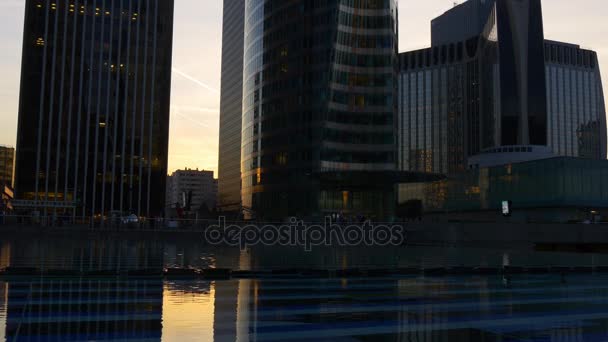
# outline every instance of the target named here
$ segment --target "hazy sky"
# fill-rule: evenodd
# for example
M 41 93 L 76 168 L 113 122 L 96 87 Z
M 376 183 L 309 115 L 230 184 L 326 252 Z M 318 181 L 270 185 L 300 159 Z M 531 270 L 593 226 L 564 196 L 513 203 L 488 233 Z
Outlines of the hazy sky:
M 222 0 L 176 0 L 174 37 L 171 124 L 170 133 L 169 170 L 186 167 L 217 170 L 221 44 Z M 596 50 L 599 55 L 604 81 L 608 80 L 608 23 L 606 19 L 608 4 L 607 0 L 544 0 L 545 38 L 579 44 L 583 47 Z M 16 137 L 24 8 L 25 0 L 0 0 L 0 104 L 0 144 L 15 146 Z M 400 0 L 400 51 L 427 47 L 430 43 L 430 20 L 451 7 L 454 0 Z

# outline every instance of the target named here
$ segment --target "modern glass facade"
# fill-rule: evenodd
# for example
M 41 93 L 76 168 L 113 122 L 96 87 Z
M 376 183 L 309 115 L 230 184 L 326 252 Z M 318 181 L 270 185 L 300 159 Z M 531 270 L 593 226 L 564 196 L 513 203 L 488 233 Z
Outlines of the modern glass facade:
M 607 154 L 606 127 L 606 116 L 600 70 L 597 55 L 594 51 L 584 50 L 577 45 L 548 41 L 545 45 L 547 96 L 547 105 L 550 114 L 548 122 L 548 145 L 556 155 L 600 159 L 605 159 Z
M 333 212 L 344 212 L 386 217 L 394 201 L 392 187 L 365 184 L 359 187 L 347 187 L 344 182 L 326 181 L 325 174 L 340 172 L 347 178 L 350 171 L 395 171 L 395 119 L 396 99 L 393 95 L 396 90 L 397 8 L 394 0 L 333 0 L 311 1 L 247 0 L 245 11 L 245 36 L 241 170 L 242 174 L 242 204 L 261 218 L 281 218 L 289 216 L 310 217 Z
M 65 204 L 66 208 L 76 205 L 78 215 L 91 216 L 117 211 L 130 211 L 140 216 L 155 216 L 163 213 L 167 165 L 173 23 L 173 0 L 168 0 L 26 0 L 26 6 L 15 182 L 17 197 L 21 199 Z
M 487 24 L 478 37 L 400 54 L 398 131 L 399 163 L 400 170 L 452 174 L 458 173 L 468 167 L 467 158 L 503 146 L 549 146 L 556 155 L 602 159 L 606 159 L 606 121 L 600 74 L 596 54 L 575 45 L 542 40 L 542 18 L 539 1 L 526 2 L 525 15 L 515 16 L 523 10 L 513 8 L 509 0 L 497 1 L 489 13 Z M 529 26 L 527 34 L 510 30 L 512 26 Z M 487 11 L 464 6 L 474 16 Z M 522 34 L 530 44 L 526 46 L 518 46 Z M 453 21 L 441 17 L 437 20 L 444 26 Z M 447 31 L 442 35 L 440 40 L 450 40 Z M 526 25 L 514 25 L 523 20 L 530 23 Z M 538 49 L 540 38 L 542 49 Z
M 0 146 L 0 188 L 4 189 L 4 185 L 11 187 L 13 186 L 13 171 L 14 165 L 15 149 L 11 147 Z
M 245 0 L 223 0 L 223 7 L 222 60 L 221 78 L 220 123 L 218 194 L 220 209 L 224 211 L 239 211 L 241 206 L 241 176 L 240 172 L 241 146 L 242 105 L 243 93 L 243 70 L 244 22 Z
M 516 163 L 516 159 L 548 158 L 553 155 L 601 160 L 607 158 L 606 118 L 600 72 L 596 53 L 571 44 L 544 40 L 540 0 L 528 0 L 517 4 L 510 0 L 489 1 L 491 8 L 485 8 L 487 2 L 472 0 L 434 20 L 433 27 L 434 40 L 447 43 L 426 49 L 399 54 L 398 95 L 398 160 L 400 170 L 447 174 L 447 180 L 430 184 L 400 184 L 399 201 L 423 198 L 426 210 L 471 210 L 488 209 L 493 200 L 486 201 L 478 197 L 491 198 L 491 193 L 484 193 L 482 185 L 494 181 L 480 178 L 486 167 L 472 173 L 466 169 L 480 167 L 469 162 L 475 160 L 496 165 Z M 456 27 L 449 33 L 448 25 L 456 25 L 467 17 L 477 17 L 481 13 L 487 14 L 485 26 Z M 524 203 L 530 194 L 522 190 L 522 194 L 499 193 Z M 572 188 L 554 188 L 566 197 L 580 193 Z M 546 196 L 533 201 L 534 205 L 554 205 Z M 522 183 L 509 183 L 517 193 L 519 187 L 541 190 Z M 476 32 L 477 36 L 458 41 L 450 40 Z M 587 182 L 600 182 L 596 177 Z M 490 160 L 483 157 L 491 153 Z
M 398 115 L 398 165 L 401 170 L 434 173 L 449 174 L 462 171 L 466 168 L 466 155 L 479 151 L 479 146 L 469 146 L 473 143 L 469 138 L 473 136 L 471 127 L 465 126 L 465 115 L 478 110 L 478 102 L 466 100 L 479 98 L 468 92 L 475 91 L 466 85 L 474 85 L 477 80 L 475 77 L 476 63 L 466 61 L 471 59 L 464 50 L 463 43 L 400 54 L 399 92 Z M 473 149 L 468 153 L 464 152 L 469 149 Z
M 476 49 L 480 44 L 474 38 L 467 41 L 400 54 L 398 125 L 398 161 L 400 170 L 452 174 L 467 169 L 467 158 L 500 146 L 499 122 L 491 119 L 501 111 L 499 105 L 504 99 L 499 92 L 500 87 L 495 80 L 499 70 L 496 64 L 488 63 L 488 49 Z M 596 52 L 581 49 L 576 45 L 550 41 L 545 41 L 546 106 L 548 110 L 546 127 L 547 143 L 541 145 L 550 147 L 555 155 L 599 159 L 606 159 L 606 117 L 600 71 Z
M 462 41 L 481 35 L 485 28 L 496 0 L 469 0 L 456 5 L 438 17 L 431 21 L 431 42 L 432 46 L 439 46 Z

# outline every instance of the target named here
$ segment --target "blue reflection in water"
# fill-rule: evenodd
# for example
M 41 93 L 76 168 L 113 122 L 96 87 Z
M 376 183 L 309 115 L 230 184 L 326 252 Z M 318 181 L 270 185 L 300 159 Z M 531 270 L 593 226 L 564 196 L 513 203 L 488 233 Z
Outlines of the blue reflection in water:
M 111 277 L 67 278 L 7 278 L 0 281 L 0 340 L 17 341 L 134 340 L 141 341 L 400 341 L 595 341 L 608 339 L 608 275 L 564 275 L 542 275 L 425 277 L 421 276 L 334 279 L 294 278 L 238 279 L 221 281 L 115 278 Z M 167 267 L 225 267 L 243 270 L 294 267 L 326 268 L 371 267 L 504 266 L 530 266 L 553 265 L 597 266 L 607 264 L 605 255 L 534 252 L 530 247 L 507 248 L 423 247 L 351 249 L 318 249 L 311 253 L 290 249 L 258 249 L 242 252 L 233 249 L 211 248 L 192 240 L 156 240 L 48 238 L 44 239 L 6 239 L 0 242 L 0 266 L 32 266 L 48 269 L 107 270 L 149 269 Z
M 457 277 L 435 278 L 413 277 L 369 279 L 251 279 L 207 282 L 193 281 L 74 279 L 22 281 L 18 280 L 0 283 L 3 294 L 0 300 L 0 328 L 8 341 L 142 340 L 155 341 L 281 341 L 289 340 L 354 341 L 591 341 L 608 338 L 608 276 L 575 275 L 566 277 L 566 283 L 558 276 L 516 276 L 506 288 L 499 277 Z

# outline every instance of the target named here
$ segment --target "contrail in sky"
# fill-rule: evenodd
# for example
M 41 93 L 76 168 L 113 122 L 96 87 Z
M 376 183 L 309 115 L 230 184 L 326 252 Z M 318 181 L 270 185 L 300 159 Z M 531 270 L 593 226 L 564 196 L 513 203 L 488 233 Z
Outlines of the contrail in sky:
M 171 113 L 173 114 L 171 115 L 177 115 L 193 123 L 201 126 L 207 128 L 209 128 L 209 125 L 205 124 L 200 121 L 194 119 L 182 113 L 179 109 L 175 108 L 174 107 Z
M 212 92 L 217 94 L 221 93 L 216 89 L 204 83 L 189 75 L 174 67 L 173 66 L 172 70 L 175 74 L 176 73 L 182 77 Z

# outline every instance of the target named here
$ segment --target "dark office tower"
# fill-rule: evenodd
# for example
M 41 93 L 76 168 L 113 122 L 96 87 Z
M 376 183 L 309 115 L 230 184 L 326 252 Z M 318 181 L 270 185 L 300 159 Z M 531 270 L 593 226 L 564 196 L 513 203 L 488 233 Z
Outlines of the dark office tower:
M 368 172 L 392 171 L 396 170 L 394 116 L 396 105 L 394 94 L 396 90 L 397 12 L 395 0 L 326 0 L 316 1 L 294 0 L 247 0 L 245 12 L 245 34 L 242 139 L 242 206 L 251 207 L 258 218 L 315 217 L 331 213 L 360 214 L 377 217 L 386 216 L 394 200 L 391 186 L 386 186 L 371 177 L 356 177 Z
M 498 41 L 498 52 L 500 67 L 500 92 L 501 96 L 500 109 L 500 139 L 501 145 L 547 145 L 547 119 L 546 94 L 544 59 L 544 37 L 541 5 L 540 0 L 496 0 L 496 26 Z
M 547 145 L 547 111 L 545 97 L 546 92 L 544 60 L 544 39 L 541 0 L 469 0 L 433 20 L 431 25 L 432 37 L 432 46 L 448 45 L 466 41 L 472 38 L 483 37 L 485 41 L 481 42 L 481 48 L 485 50 L 483 58 L 492 59 L 485 62 L 487 66 L 493 64 L 499 65 L 499 75 L 496 81 L 496 88 L 500 94 L 499 111 L 495 113 L 484 111 L 480 120 L 487 126 L 496 130 L 495 145 Z M 479 70 L 484 78 L 483 73 L 494 73 L 491 69 Z M 491 53 L 487 51 L 493 48 L 497 51 Z
M 240 211 L 241 195 L 241 178 L 240 174 L 241 146 L 242 103 L 243 95 L 243 52 L 244 22 L 245 0 L 224 0 L 223 19 L 221 88 L 220 111 L 220 124 L 218 194 L 219 205 L 222 211 Z
M 131 211 L 136 214 L 150 216 L 160 215 L 163 209 L 167 166 L 173 19 L 173 0 L 26 0 L 26 7 L 15 182 L 18 198 L 39 201 L 38 210 L 53 207 L 77 208 L 78 215 L 86 216 Z

